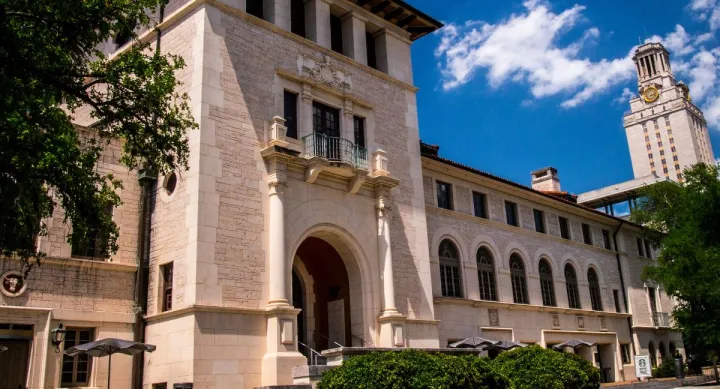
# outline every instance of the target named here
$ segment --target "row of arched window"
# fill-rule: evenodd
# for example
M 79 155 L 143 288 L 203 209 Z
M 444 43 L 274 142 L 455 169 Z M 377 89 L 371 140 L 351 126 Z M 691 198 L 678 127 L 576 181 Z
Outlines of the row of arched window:
M 669 356 L 667 353 L 664 342 L 660 340 L 659 345 L 659 352 L 661 359 L 667 357 L 673 357 L 677 349 L 675 343 L 672 341 L 669 342 Z M 655 350 L 655 346 L 653 341 L 649 341 L 648 348 L 648 353 L 650 357 L 652 366 L 657 366 L 658 362 L 657 357 L 657 351 Z
M 445 239 L 439 244 L 439 250 L 441 285 L 441 289 L 443 297 L 463 297 L 461 277 L 459 251 L 452 241 Z M 480 300 L 498 301 L 496 274 L 493 257 L 489 249 L 485 247 L 480 247 L 476 254 L 477 267 L 480 296 Z M 529 304 L 527 278 L 523 259 L 516 253 L 512 253 L 509 260 L 513 301 L 519 304 Z M 539 263 L 538 268 L 543 306 L 557 306 L 552 268 L 547 259 L 543 258 Z M 570 264 L 566 264 L 564 271 L 569 308 L 582 309 L 579 293 L 578 280 L 574 267 Z M 599 280 L 595 269 L 589 268 L 587 276 L 592 310 L 603 311 Z

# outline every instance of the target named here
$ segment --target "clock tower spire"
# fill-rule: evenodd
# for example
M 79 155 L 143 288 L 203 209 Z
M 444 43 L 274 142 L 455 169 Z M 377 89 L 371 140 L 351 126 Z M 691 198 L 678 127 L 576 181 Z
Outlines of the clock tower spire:
M 689 89 L 684 83 L 676 81 L 671 68 L 669 52 L 659 43 L 647 43 L 638 47 L 633 57 L 637 72 L 639 97 L 634 97 L 630 102 L 631 110 L 624 115 L 624 122 L 635 178 L 652 175 L 680 181 L 682 172 L 686 167 L 699 163 L 714 164 L 715 161 L 705 120 L 702 111 L 692 103 Z

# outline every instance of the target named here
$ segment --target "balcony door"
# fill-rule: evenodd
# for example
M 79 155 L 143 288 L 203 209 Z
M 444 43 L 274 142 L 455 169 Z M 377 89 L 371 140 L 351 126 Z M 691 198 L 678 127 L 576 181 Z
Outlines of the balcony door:
M 343 160 L 343 149 L 344 143 L 340 138 L 340 133 L 339 110 L 313 101 L 313 121 L 314 143 L 314 154 L 332 161 L 339 161 Z

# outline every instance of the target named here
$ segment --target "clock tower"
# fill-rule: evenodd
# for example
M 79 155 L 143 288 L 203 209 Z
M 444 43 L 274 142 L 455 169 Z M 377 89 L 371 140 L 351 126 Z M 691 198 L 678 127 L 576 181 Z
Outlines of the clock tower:
M 702 112 L 692 102 L 688 86 L 681 82 L 677 82 L 672 72 L 668 51 L 659 43 L 648 43 L 638 47 L 633 58 L 637 70 L 639 96 L 630 100 L 630 111 L 625 114 L 624 123 L 635 179 L 651 175 L 677 180 L 681 179 L 682 169 L 701 162 L 711 164 L 715 161 L 705 120 Z

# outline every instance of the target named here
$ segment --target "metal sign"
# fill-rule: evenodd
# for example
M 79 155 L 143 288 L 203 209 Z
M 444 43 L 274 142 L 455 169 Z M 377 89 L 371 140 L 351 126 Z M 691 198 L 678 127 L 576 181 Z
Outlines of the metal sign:
M 636 355 L 634 358 L 636 374 L 636 378 L 652 378 L 652 366 L 650 361 L 650 357 L 647 355 Z

